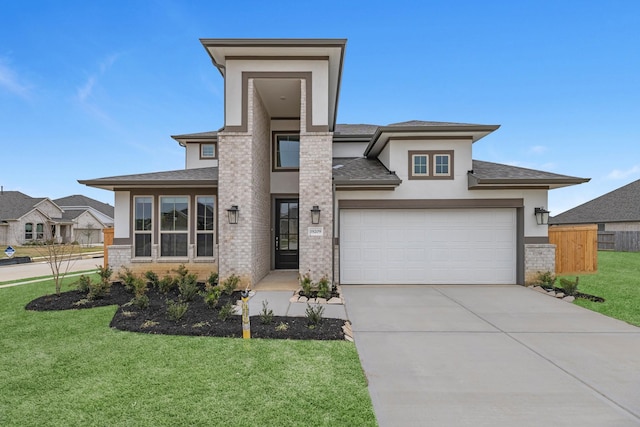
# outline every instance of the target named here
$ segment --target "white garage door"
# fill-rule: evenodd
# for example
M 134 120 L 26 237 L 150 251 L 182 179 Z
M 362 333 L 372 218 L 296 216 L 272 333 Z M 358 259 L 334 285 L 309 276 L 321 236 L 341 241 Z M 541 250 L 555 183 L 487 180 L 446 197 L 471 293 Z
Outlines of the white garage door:
M 346 284 L 516 284 L 516 210 L 504 209 L 344 209 L 340 211 L 340 282 Z

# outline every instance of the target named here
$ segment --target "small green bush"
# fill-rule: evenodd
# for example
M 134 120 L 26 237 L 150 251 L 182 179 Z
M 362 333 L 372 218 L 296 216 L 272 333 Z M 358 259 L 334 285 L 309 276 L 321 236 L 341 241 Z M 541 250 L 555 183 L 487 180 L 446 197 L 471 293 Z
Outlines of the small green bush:
M 222 306 L 219 311 L 218 315 L 218 319 L 224 322 L 225 321 L 234 313 L 234 305 L 232 302 L 228 302 Z
M 134 282 L 136 278 L 135 274 L 127 267 L 122 267 L 118 274 L 118 278 L 123 284 L 126 290 L 133 293 L 135 290 Z
M 327 299 L 331 298 L 331 287 L 330 287 L 328 279 L 326 277 L 322 277 L 318 283 L 317 285 L 318 289 L 318 297 Z
M 299 282 L 304 294 L 307 296 L 310 296 L 313 288 L 313 283 L 310 277 L 309 273 L 304 274 L 306 275 L 300 276 Z
M 174 287 L 176 283 L 175 284 L 174 278 L 170 275 L 166 274 L 163 278 L 159 280 L 158 285 L 158 289 L 161 293 L 166 294 Z
M 545 271 L 547 272 L 538 272 L 537 278 L 536 279 L 536 283 L 547 287 L 553 287 L 554 283 L 555 283 L 556 279 L 555 275 L 550 271 Z
M 273 322 L 273 318 L 274 314 L 272 309 L 268 308 L 268 302 L 265 300 L 263 300 L 262 305 L 262 309 L 259 315 L 260 320 L 261 324 L 270 324 Z
M 157 288 L 159 283 L 159 278 L 157 274 L 152 271 L 148 271 L 144 273 L 145 277 L 152 286 Z
M 173 270 L 178 276 L 178 282 L 186 277 L 188 273 L 188 269 L 186 268 L 184 264 L 180 264 L 178 268 Z
M 216 286 L 218 283 L 218 273 L 216 272 L 212 272 L 209 276 L 207 280 L 207 284 L 210 286 Z
M 131 301 L 132 303 L 141 309 L 146 309 L 149 305 L 149 297 L 145 294 L 139 294 L 141 295 L 136 295 Z
M 85 275 L 81 275 L 77 281 L 76 283 L 76 287 L 78 291 L 83 292 L 88 292 L 90 288 L 91 284 L 91 279 L 90 277 Z
M 219 301 L 220 297 L 222 293 L 222 289 L 220 287 L 207 285 L 207 286 L 202 294 L 205 304 L 211 308 L 215 308 Z
M 97 265 L 98 273 L 102 281 L 109 281 L 113 273 L 113 271 L 110 267 L 109 265 L 103 266 Z
M 108 295 L 110 291 L 111 283 L 108 281 L 102 281 L 97 282 L 90 282 L 87 297 L 90 300 L 94 300 L 102 298 Z
M 180 299 L 187 302 L 192 301 L 198 292 L 197 279 L 197 275 L 193 274 L 188 274 L 183 277 L 181 276 L 179 280 L 178 286 L 180 294 Z
M 235 291 L 240 279 L 237 275 L 233 274 L 232 274 L 224 280 L 222 284 L 224 294 L 230 295 Z
M 314 328 L 321 323 L 324 311 L 324 307 L 321 305 L 317 305 L 314 307 L 308 304 L 307 303 L 307 308 L 305 312 L 307 320 L 308 327 Z
M 561 286 L 564 291 L 564 293 L 568 295 L 574 296 L 576 295 L 578 291 L 578 287 L 579 277 L 576 277 L 576 278 L 575 282 L 564 278 L 560 278 L 560 282 Z
M 182 318 L 187 311 L 189 304 L 186 302 L 177 302 L 169 299 L 166 301 L 167 307 L 167 314 L 170 320 L 177 322 Z
M 287 331 L 289 327 L 287 323 L 283 322 L 280 322 L 277 326 L 276 324 L 275 330 L 278 331 L 282 332 L 283 331 Z

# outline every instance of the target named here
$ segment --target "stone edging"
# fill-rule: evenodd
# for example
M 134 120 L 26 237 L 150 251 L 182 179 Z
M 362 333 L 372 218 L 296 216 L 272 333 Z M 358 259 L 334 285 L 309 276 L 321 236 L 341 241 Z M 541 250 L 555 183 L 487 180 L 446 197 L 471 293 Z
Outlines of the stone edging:
M 335 304 L 344 305 L 344 299 L 343 299 L 340 287 L 338 286 L 337 290 L 338 290 L 339 297 L 333 297 L 329 299 L 321 298 L 308 298 L 305 296 L 301 296 L 298 294 L 302 291 L 300 290 L 295 291 L 289 301 L 292 303 L 319 304 Z
M 566 295 L 562 292 L 548 291 L 543 288 L 539 286 L 532 286 L 530 288 L 536 291 L 562 300 L 571 303 L 575 300 L 575 297 Z

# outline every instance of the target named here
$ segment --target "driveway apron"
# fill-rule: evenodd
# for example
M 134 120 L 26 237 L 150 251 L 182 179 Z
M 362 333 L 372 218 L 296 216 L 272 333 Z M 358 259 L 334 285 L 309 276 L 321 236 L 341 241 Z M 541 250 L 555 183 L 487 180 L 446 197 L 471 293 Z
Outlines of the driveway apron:
M 380 426 L 640 426 L 640 328 L 599 314 L 520 286 L 455 285 L 451 286 L 379 286 L 350 285 L 342 287 L 348 316 L 352 323 L 355 342 L 369 385 L 369 390 Z

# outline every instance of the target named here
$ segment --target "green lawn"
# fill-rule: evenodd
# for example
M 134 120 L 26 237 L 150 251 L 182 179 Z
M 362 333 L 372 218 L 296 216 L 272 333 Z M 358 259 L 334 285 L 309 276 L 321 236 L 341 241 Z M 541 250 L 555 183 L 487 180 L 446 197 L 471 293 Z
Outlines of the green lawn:
M 314 341 L 252 340 L 150 335 L 111 330 L 108 325 L 116 310 L 116 306 L 61 312 L 27 312 L 23 306 L 35 297 L 54 291 L 54 284 L 51 281 L 0 289 L 0 426 L 100 425 L 105 426 L 206 426 L 298 426 L 302 425 L 351 426 L 377 425 L 354 343 L 343 341 L 322 342 Z
M 598 256 L 598 270 L 597 274 L 580 276 L 578 291 L 602 297 L 607 301 L 603 303 L 597 303 L 582 299 L 576 299 L 575 304 L 627 322 L 640 327 L 640 253 L 599 251 Z M 575 276 L 566 278 L 575 279 Z

